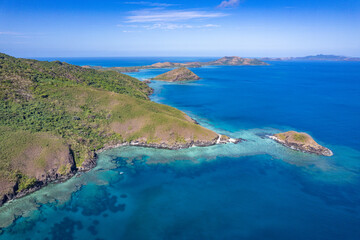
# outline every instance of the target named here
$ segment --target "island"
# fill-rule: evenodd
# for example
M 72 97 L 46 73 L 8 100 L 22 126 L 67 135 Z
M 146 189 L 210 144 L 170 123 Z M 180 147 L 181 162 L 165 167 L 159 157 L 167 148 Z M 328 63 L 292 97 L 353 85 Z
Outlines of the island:
M 151 79 L 154 80 L 165 81 L 170 82 L 187 81 L 194 80 L 198 80 L 201 78 L 198 76 L 193 72 L 187 68 L 185 67 L 181 67 L 175 69 L 159 75 Z
M 110 67 L 92 66 L 86 65 L 82 68 L 92 68 L 97 70 L 106 71 L 116 71 L 121 73 L 132 72 L 137 72 L 141 69 L 147 69 L 170 68 L 181 67 L 194 68 L 198 68 L 204 66 L 265 66 L 270 64 L 255 58 L 243 58 L 235 56 L 229 57 L 223 57 L 219 59 L 213 61 L 205 62 L 188 62 L 184 63 L 164 62 L 160 62 L 149 65 L 142 66 L 122 67 L 121 66 L 117 67 Z
M 360 61 L 360 58 L 358 57 L 352 57 L 333 55 L 329 55 L 320 54 L 316 55 L 312 55 L 303 57 L 292 57 L 272 58 L 268 57 L 262 58 L 260 58 L 260 60 L 265 61 Z
M 283 145 L 290 148 L 295 150 L 309 153 L 313 153 L 319 155 L 328 156 L 332 156 L 333 154 L 331 150 L 322 146 L 315 142 L 313 138 L 309 135 L 306 133 L 302 133 L 294 131 L 287 131 L 289 132 L 285 132 L 272 135 L 270 138 Z
M 224 57 L 217 60 L 208 62 L 203 65 L 215 65 L 220 66 L 218 65 L 227 66 L 254 66 L 269 65 L 269 64 L 258 59 L 254 58 L 243 58 L 235 56 L 231 56 L 233 57 Z
M 150 101 L 149 96 L 153 90 L 145 83 L 135 78 L 113 71 L 101 71 L 86 67 L 82 67 L 58 61 L 49 62 L 18 58 L 0 53 L 0 150 L 0 206 L 6 202 L 34 191 L 54 181 L 63 181 L 69 178 L 79 171 L 87 171 L 96 165 L 97 154 L 105 149 L 126 145 L 172 149 L 178 149 L 196 146 L 207 146 L 238 141 L 217 133 L 201 126 L 195 121 L 183 112 L 172 107 Z

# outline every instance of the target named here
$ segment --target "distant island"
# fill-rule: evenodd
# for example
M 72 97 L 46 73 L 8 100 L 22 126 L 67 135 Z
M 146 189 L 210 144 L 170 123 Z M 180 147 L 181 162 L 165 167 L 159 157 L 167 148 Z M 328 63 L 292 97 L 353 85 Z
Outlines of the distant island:
M 186 81 L 194 80 L 198 80 L 201 78 L 198 76 L 193 72 L 187 68 L 185 67 L 181 67 L 159 75 L 151 79 L 155 80 L 171 82 Z
M 0 53 L 0 99 L 0 205 L 12 199 L 34 191 L 51 182 L 66 180 L 72 176 L 78 171 L 86 171 L 95 166 L 97 153 L 105 149 L 125 145 L 131 145 L 157 148 L 176 149 L 187 148 L 193 146 L 205 146 L 238 141 L 212 131 L 203 127 L 183 112 L 172 107 L 150 101 L 148 96 L 153 92 L 147 84 L 127 75 L 112 71 L 99 71 L 57 61 L 49 62 L 18 58 Z
M 360 61 L 360 58 L 356 57 L 350 57 L 334 55 L 326 55 L 321 54 L 317 55 L 301 57 L 293 57 L 273 58 L 268 57 L 264 58 L 260 58 L 260 60 L 265 61 Z
M 306 133 L 301 133 L 294 131 L 289 131 L 287 132 L 275 134 L 269 138 L 273 138 L 272 139 L 284 145 L 285 146 L 295 150 L 327 156 L 331 156 L 333 155 L 332 151 L 316 143 L 312 137 Z
M 132 72 L 137 72 L 141 69 L 151 69 L 166 68 L 185 67 L 192 68 L 196 68 L 204 66 L 253 66 L 270 65 L 265 62 L 255 58 L 243 58 L 235 56 L 230 57 L 223 57 L 219 59 L 213 61 L 207 62 L 191 62 L 181 63 L 165 62 L 161 62 L 155 63 L 151 65 L 142 66 L 124 67 L 118 66 L 120 67 L 110 67 L 92 66 L 86 65 L 82 68 L 92 68 L 97 70 L 108 71 L 116 71 L 121 73 Z

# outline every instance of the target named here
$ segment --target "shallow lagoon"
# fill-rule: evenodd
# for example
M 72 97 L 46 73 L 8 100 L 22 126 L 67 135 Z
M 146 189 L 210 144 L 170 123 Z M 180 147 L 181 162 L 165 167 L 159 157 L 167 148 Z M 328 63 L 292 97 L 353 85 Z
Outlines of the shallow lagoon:
M 176 151 L 131 147 L 124 147 L 107 151 L 100 154 L 97 167 L 89 172 L 81 174 L 64 183 L 51 185 L 26 197 L 12 202 L 0 209 L 0 223 L 5 226 L 15 218 L 15 222 L 2 230 L 1 239 L 232 239 L 360 239 L 360 176 L 359 127 L 357 122 L 360 114 L 358 106 L 360 102 L 359 72 L 357 63 L 275 63 L 268 67 L 217 67 L 193 69 L 203 80 L 183 84 L 151 83 L 156 91 L 152 97 L 155 101 L 175 106 L 191 115 L 203 125 L 223 134 L 246 139 L 244 143 L 212 146 L 207 148 L 193 148 Z M 322 157 L 293 151 L 273 142 L 265 135 L 289 129 L 308 131 L 321 143 L 333 150 L 334 157 Z M 131 74 L 142 79 L 151 77 L 167 70 L 148 70 Z M 281 93 L 276 100 L 271 101 L 276 93 Z

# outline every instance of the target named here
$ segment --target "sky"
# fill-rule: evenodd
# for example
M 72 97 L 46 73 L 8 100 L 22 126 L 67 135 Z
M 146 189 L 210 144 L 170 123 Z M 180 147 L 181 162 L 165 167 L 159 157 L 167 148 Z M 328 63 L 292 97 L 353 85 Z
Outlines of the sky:
M 360 56 L 360 0 L 227 0 L 186 0 L 182 1 L 164 0 L 141 1 L 132 0 L 0 0 L 0 52 L 19 57 L 100 57 L 133 56 L 216 56 L 235 55 L 245 57 L 274 57 L 301 56 L 317 54 L 332 54 L 350 56 Z

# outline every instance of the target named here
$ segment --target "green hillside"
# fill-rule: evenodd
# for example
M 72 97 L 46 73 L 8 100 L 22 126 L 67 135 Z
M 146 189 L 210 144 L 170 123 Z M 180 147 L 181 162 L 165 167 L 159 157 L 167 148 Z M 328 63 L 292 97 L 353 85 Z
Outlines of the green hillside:
M 184 113 L 174 108 L 149 101 L 148 96 L 152 90 L 144 83 L 136 79 L 120 73 L 109 71 L 100 71 L 80 67 L 57 61 L 49 62 L 15 58 L 4 54 L 0 54 L 0 128 L 1 132 L 0 137 L 0 203 L 15 194 L 38 183 L 44 183 L 70 173 L 77 168 L 82 168 L 85 163 L 94 158 L 95 151 L 109 145 L 133 141 L 145 144 L 157 144 L 168 147 L 200 141 L 210 142 L 217 138 L 217 134 L 196 124 Z

